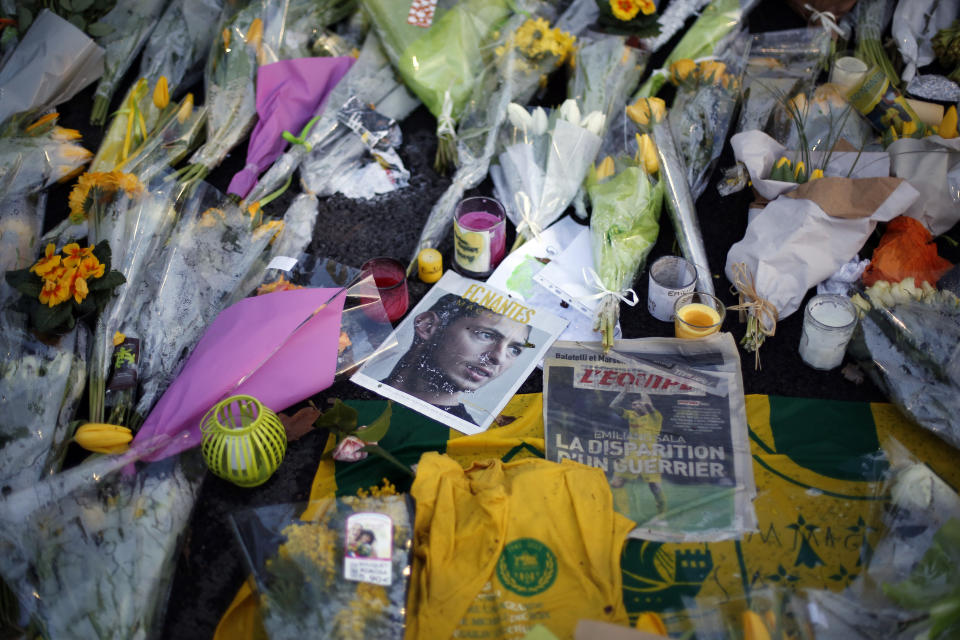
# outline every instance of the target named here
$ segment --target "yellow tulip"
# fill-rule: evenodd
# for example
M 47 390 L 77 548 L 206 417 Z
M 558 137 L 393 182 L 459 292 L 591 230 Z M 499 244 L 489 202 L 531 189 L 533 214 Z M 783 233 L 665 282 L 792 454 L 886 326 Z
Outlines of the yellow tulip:
M 713 60 L 706 60 L 699 64 L 698 72 L 700 79 L 704 82 L 717 83 L 721 82 L 726 70 L 726 66 L 724 62 Z
M 96 453 L 115 454 L 122 453 L 127 450 L 133 438 L 132 432 L 127 427 L 102 423 L 87 423 L 78 428 L 74 437 L 74 441 L 83 448 Z
M 911 136 L 916 133 L 918 128 L 916 122 L 912 119 L 903 123 L 901 130 L 901 134 L 905 137 Z
M 612 176 L 615 172 L 615 164 L 613 158 L 608 155 L 596 166 L 595 171 L 596 177 L 598 180 L 602 180 Z
M 159 109 L 164 109 L 169 103 L 169 93 L 168 82 L 165 76 L 160 76 L 155 86 L 152 96 L 153 104 Z
M 696 63 L 691 59 L 686 58 L 678 60 L 670 65 L 669 70 L 671 80 L 675 85 L 679 85 L 684 82 L 696 71 L 697 67 Z
M 263 21 L 259 18 L 255 18 L 252 22 L 250 27 L 246 35 L 245 39 L 248 44 L 258 49 L 261 46 L 263 37 Z
M 639 155 L 645 169 L 651 175 L 656 174 L 659 170 L 659 160 L 656 146 L 649 134 L 637 135 L 638 151 Z
M 182 102 L 177 114 L 177 119 L 180 124 L 182 124 L 192 115 L 194 104 L 193 93 L 188 93 Z
M 656 97 L 650 98 L 639 98 L 634 104 L 630 105 L 626 108 L 627 115 L 637 124 L 643 126 L 647 126 L 653 123 L 661 122 L 666 112 L 665 102 L 661 99 Z

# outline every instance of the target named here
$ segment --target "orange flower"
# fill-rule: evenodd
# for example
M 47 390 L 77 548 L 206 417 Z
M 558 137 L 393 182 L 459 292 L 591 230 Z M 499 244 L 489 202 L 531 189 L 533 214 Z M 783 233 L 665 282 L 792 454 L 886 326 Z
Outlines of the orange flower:
M 632 19 L 640 12 L 641 6 L 640 2 L 633 0 L 610 0 L 610 5 L 613 15 L 619 20 L 624 21 L 628 21 Z
M 105 265 L 98 260 L 95 256 L 91 255 L 82 259 L 78 267 L 78 276 L 84 278 L 99 278 L 103 276 L 105 272 Z
M 70 214 L 70 221 L 76 224 L 82 222 L 86 217 L 86 203 L 90 189 L 98 184 L 97 174 L 88 172 L 81 175 L 71 191 L 68 200 Z
M 71 294 L 70 289 L 70 282 L 69 278 L 60 278 L 55 280 L 54 279 L 46 280 L 42 289 L 38 297 L 40 302 L 47 305 L 51 308 L 69 299 Z
M 656 10 L 656 6 L 652 0 L 639 0 L 640 11 L 645 15 L 652 15 Z
M 79 273 L 75 272 L 70 283 L 70 295 L 71 293 L 78 304 L 82 302 L 83 300 L 89 293 L 88 285 L 84 278 L 79 276 Z
M 92 257 L 93 246 L 85 249 L 81 248 L 78 243 L 71 243 L 63 246 L 62 253 L 65 257 L 62 263 L 68 268 L 76 268 L 82 260 L 88 257 Z
M 55 268 L 60 266 L 61 256 L 56 254 L 55 245 L 51 243 L 46 246 L 45 253 L 45 257 L 41 258 L 31 267 L 29 271 L 37 274 L 38 276 L 43 277 Z
M 133 197 L 143 192 L 143 186 L 134 174 L 126 173 L 115 171 L 111 176 L 116 189 L 124 191 L 128 197 Z

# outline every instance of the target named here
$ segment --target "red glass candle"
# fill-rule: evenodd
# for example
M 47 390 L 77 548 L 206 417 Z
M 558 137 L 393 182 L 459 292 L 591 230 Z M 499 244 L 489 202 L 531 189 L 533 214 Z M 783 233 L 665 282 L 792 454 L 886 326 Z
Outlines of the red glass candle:
M 404 316 L 409 307 L 409 296 L 404 265 L 398 260 L 387 257 L 379 257 L 366 261 L 361 268 L 365 272 L 371 273 L 381 298 L 384 309 L 390 322 L 395 322 Z

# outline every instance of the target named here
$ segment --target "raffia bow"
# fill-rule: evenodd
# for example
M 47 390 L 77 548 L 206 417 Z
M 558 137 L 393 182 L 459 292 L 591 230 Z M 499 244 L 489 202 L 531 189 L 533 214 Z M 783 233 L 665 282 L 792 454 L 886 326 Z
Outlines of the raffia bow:
M 741 262 L 732 265 L 734 277 L 733 284 L 731 291 L 739 297 L 739 304 L 728 308 L 740 312 L 740 322 L 746 321 L 748 325 L 747 330 L 741 342 L 746 349 L 755 353 L 755 368 L 760 370 L 759 348 L 767 337 L 772 337 L 775 333 L 778 317 L 778 311 L 775 305 L 757 294 L 754 276 L 745 263 Z

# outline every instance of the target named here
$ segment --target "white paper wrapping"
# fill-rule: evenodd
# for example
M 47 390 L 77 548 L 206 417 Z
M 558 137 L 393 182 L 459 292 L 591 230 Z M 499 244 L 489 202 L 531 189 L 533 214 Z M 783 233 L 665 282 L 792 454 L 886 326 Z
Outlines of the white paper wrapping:
M 29 110 L 41 110 L 68 101 L 82 89 L 102 75 L 104 67 L 104 50 L 75 26 L 48 10 L 43 10 L 33 23 L 0 72 L 0 124 L 14 114 Z

